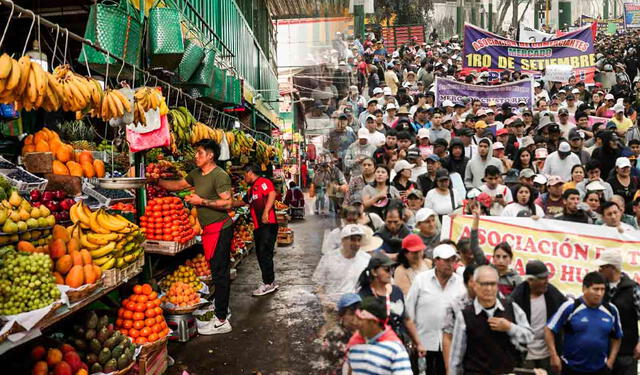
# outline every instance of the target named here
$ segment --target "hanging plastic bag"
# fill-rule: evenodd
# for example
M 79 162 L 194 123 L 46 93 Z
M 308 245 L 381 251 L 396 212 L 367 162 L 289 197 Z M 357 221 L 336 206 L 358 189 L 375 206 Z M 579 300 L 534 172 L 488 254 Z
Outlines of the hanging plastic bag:
M 139 133 L 132 130 L 127 127 L 126 132 L 126 138 L 129 144 L 130 152 L 137 152 L 158 147 L 168 147 L 170 144 L 170 131 L 166 114 L 162 116 L 160 116 L 160 128 L 151 132 Z
M 134 105 L 134 90 L 128 87 L 125 87 L 118 90 L 129 100 L 131 111 L 125 111 L 123 116 L 118 118 L 113 118 L 109 120 L 109 125 L 113 127 L 118 127 L 123 125 L 127 125 L 132 123 L 134 119 L 134 115 L 133 111 Z
M 223 136 L 219 146 L 220 146 L 220 154 L 219 161 L 225 161 L 230 160 L 231 156 L 230 154 L 229 145 L 227 141 L 226 136 Z

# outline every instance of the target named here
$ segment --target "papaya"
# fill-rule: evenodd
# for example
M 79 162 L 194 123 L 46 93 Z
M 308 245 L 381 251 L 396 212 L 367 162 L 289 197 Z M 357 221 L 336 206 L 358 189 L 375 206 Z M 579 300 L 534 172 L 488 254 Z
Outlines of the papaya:
M 24 154 L 28 153 L 35 152 L 35 145 L 31 144 L 27 145 L 25 145 L 22 150 L 23 155 Z
M 95 175 L 100 178 L 104 177 L 105 175 L 105 166 L 103 161 L 97 159 L 93 161 L 93 167 L 95 171 Z
M 36 248 L 29 242 L 25 241 L 19 241 L 17 245 L 17 249 L 18 251 L 34 253 L 36 252 Z
M 77 156 L 77 162 L 81 163 L 86 162 L 91 164 L 94 160 L 93 155 L 90 151 L 85 151 L 87 150 L 80 152 Z
M 83 249 L 79 251 L 82 258 L 83 264 L 84 265 L 91 265 L 92 263 L 92 259 L 91 255 L 88 250 L 84 249 Z
M 80 161 L 84 176 L 88 178 L 94 178 L 96 174 L 92 163 L 85 161 Z
M 65 280 L 65 284 L 73 288 L 78 288 L 84 284 L 84 273 L 83 266 L 79 265 L 74 265 L 66 276 Z
M 65 164 L 58 160 L 54 160 L 52 164 L 52 170 L 54 174 L 61 175 L 68 175 L 70 174 L 69 170 Z
M 49 148 L 51 152 L 55 155 L 55 154 L 61 145 L 62 147 L 62 142 L 58 139 L 53 139 L 49 141 Z
M 83 170 L 81 166 L 81 165 L 74 161 L 69 160 L 66 164 L 66 165 L 69 169 L 70 173 L 70 175 L 79 177 L 83 177 Z
M 73 154 L 73 149 L 71 145 L 68 145 L 64 144 L 59 147 L 57 151 L 55 156 L 60 162 L 65 163 L 69 162 L 72 158 Z
M 26 138 L 25 136 L 24 145 L 34 145 L 34 135 L 28 135 Z
M 79 240 L 75 238 L 71 238 L 67 244 L 67 248 L 69 252 L 76 251 L 80 251 L 80 244 Z
M 48 139 L 49 138 L 47 133 L 45 131 L 41 130 L 34 134 L 33 144 L 37 145 L 38 143 L 42 142 L 47 143 Z
M 82 266 L 84 265 L 83 258 L 80 252 L 81 251 L 73 251 L 75 252 L 70 252 L 70 256 L 72 257 L 74 267 L 75 266 Z
M 45 141 L 43 140 L 35 144 L 35 151 L 38 152 L 48 152 L 50 151 L 48 143 Z
M 84 282 L 87 284 L 92 284 L 96 282 L 97 278 L 93 268 L 93 264 L 87 264 L 83 266 L 84 278 Z
M 93 269 L 95 276 L 96 274 L 96 279 L 100 279 L 100 278 L 102 274 L 102 269 L 98 266 L 94 264 L 92 264 Z
M 55 279 L 56 284 L 63 285 L 65 284 L 65 281 L 62 275 L 59 273 L 55 271 L 54 270 L 53 275 Z
M 56 238 L 49 244 L 49 252 L 52 259 L 57 259 L 61 257 L 66 254 L 67 254 L 67 247 L 62 239 Z
M 67 254 L 61 257 L 56 261 L 55 266 L 55 270 L 61 274 L 62 275 L 66 275 L 70 271 L 74 264 L 73 265 L 73 260 L 71 255 Z
M 57 239 L 61 239 L 64 243 L 68 243 L 70 240 L 70 235 L 69 233 L 64 226 L 57 224 L 53 227 L 52 231 L 52 235 L 54 240 Z

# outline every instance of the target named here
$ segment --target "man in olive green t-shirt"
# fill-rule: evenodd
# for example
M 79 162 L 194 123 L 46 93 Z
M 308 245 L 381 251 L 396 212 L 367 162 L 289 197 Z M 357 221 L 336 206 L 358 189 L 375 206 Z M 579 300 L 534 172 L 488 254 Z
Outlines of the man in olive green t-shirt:
M 195 192 L 184 198 L 186 202 L 197 207 L 198 218 L 203 229 L 202 240 L 205 256 L 210 262 L 213 282 L 215 287 L 214 294 L 216 319 L 212 319 L 206 327 L 198 329 L 199 334 L 210 335 L 230 332 L 232 328 L 227 318 L 230 290 L 230 257 L 231 243 L 233 236 L 233 223 L 226 211 L 231 208 L 232 201 L 230 176 L 220 167 L 216 165 L 216 161 L 220 154 L 220 147 L 215 141 L 207 139 L 196 143 L 195 163 L 198 168 L 190 172 L 185 179 L 175 180 L 160 180 L 159 185 L 168 190 L 173 191 L 193 188 Z

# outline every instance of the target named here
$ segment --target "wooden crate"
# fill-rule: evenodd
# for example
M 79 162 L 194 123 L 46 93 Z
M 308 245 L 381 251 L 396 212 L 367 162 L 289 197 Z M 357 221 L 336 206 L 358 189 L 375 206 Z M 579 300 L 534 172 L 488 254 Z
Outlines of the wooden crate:
M 277 244 L 280 246 L 284 246 L 291 245 L 294 241 L 294 233 L 293 231 L 290 231 L 286 232 L 279 232 L 277 236 Z
M 52 190 L 63 190 L 70 196 L 77 196 L 82 194 L 82 182 L 80 177 L 54 174 L 49 173 L 44 176 L 49 182 L 47 186 Z
M 25 154 L 22 158 L 23 163 L 27 171 L 38 174 L 51 173 L 52 171 L 52 163 L 54 159 L 53 153 L 49 152 L 33 152 Z
M 163 342 L 158 349 L 148 353 L 141 354 L 137 361 L 138 375 L 159 375 L 163 374 L 166 370 L 168 365 L 168 361 L 167 340 L 164 340 L 164 344 Z
M 187 242 L 183 244 L 176 242 L 172 241 L 168 241 L 146 240 L 143 244 L 146 253 L 153 253 L 173 256 L 188 248 L 192 246 L 197 242 L 195 237 Z

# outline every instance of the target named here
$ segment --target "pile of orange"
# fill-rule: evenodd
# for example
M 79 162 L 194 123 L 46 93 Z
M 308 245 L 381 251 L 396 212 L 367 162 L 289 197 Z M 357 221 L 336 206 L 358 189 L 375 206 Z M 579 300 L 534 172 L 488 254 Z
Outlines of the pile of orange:
M 145 215 L 140 217 L 140 225 L 148 240 L 170 241 L 182 243 L 186 243 L 196 235 L 196 231 L 194 230 L 195 220 L 188 210 L 185 208 L 181 199 L 177 197 L 161 197 L 149 201 L 145 209 Z
M 134 294 L 122 301 L 122 306 L 119 310 L 115 326 L 121 333 L 131 338 L 135 344 L 142 344 L 154 342 L 168 335 L 169 329 L 163 316 L 163 311 L 161 307 L 161 301 L 156 293 L 149 284 L 144 284 L 134 286 Z
M 211 276 L 211 271 L 209 262 L 207 262 L 203 254 L 199 254 L 194 258 L 186 261 L 186 265 L 192 268 L 195 272 L 197 276 L 202 277 L 206 277 Z
M 166 296 L 163 296 L 163 302 L 169 302 L 179 307 L 194 306 L 200 302 L 200 295 L 195 291 L 191 285 L 185 283 L 179 282 L 174 282 L 171 286 Z

